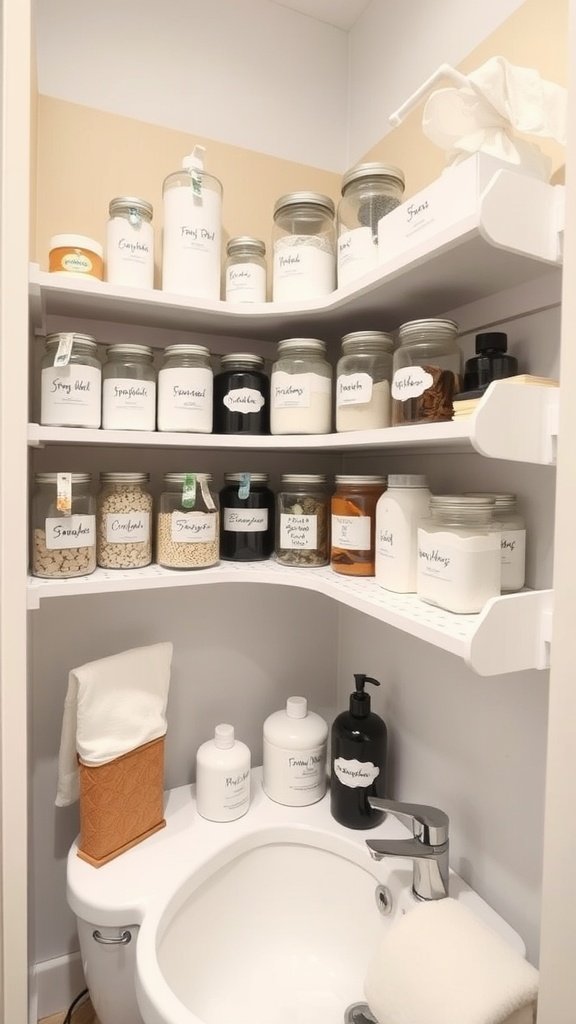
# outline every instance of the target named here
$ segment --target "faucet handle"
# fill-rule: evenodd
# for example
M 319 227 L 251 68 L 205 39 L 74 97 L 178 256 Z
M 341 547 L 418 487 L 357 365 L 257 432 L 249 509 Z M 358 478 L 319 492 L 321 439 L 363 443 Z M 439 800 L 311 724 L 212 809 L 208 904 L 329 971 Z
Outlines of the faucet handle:
M 371 808 L 389 813 L 412 829 L 413 834 L 421 842 L 429 846 L 438 847 L 448 842 L 449 832 L 449 819 L 447 814 L 440 809 L 432 806 L 399 802 L 372 796 L 368 796 L 368 802 Z

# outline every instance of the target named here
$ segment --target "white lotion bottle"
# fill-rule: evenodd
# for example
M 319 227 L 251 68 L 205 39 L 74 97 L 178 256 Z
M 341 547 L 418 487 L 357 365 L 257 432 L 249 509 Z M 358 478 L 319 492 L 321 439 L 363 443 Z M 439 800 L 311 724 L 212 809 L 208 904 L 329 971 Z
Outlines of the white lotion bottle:
M 198 813 L 207 820 L 222 822 L 232 821 L 242 816 L 248 811 L 250 802 L 250 750 L 245 744 L 235 739 L 233 726 L 228 724 L 219 724 L 215 730 L 214 739 L 206 742 L 198 748 L 196 763 L 196 799 Z
M 328 726 L 322 717 L 308 710 L 306 697 L 293 696 L 287 699 L 286 709 L 271 714 L 264 722 L 263 777 L 263 790 L 270 799 L 287 806 L 303 806 L 317 802 L 325 795 L 327 782 L 326 765 Z

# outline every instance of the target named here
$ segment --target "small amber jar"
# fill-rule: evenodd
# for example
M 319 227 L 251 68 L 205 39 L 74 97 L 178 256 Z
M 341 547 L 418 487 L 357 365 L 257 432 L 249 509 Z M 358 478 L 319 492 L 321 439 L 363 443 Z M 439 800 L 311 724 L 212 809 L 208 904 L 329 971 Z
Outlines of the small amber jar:
M 331 569 L 341 574 L 355 576 L 375 576 L 375 511 L 378 500 L 386 488 L 386 478 L 382 476 L 346 476 L 335 477 L 336 489 L 331 501 Z
M 51 237 L 49 247 L 49 272 L 54 273 L 64 273 L 75 276 L 96 278 L 94 279 L 103 280 L 103 246 L 96 241 L 86 236 L 73 234 L 60 234 Z

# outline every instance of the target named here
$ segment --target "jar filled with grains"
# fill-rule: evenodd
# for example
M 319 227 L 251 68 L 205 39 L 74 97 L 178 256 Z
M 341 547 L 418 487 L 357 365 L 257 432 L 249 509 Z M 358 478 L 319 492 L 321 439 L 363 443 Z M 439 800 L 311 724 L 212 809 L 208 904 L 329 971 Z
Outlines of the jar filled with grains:
M 156 371 L 153 364 L 153 352 L 149 346 L 136 344 L 116 344 L 109 347 L 103 371 L 102 422 L 103 429 L 154 431 L 156 426 Z
M 164 490 L 160 498 L 160 508 L 157 524 L 157 561 L 162 567 L 177 569 L 198 569 L 216 565 L 219 559 L 219 522 L 218 499 L 211 491 L 212 476 L 208 474 L 195 474 L 173 473 L 164 475 Z
M 40 424 L 51 426 L 69 426 L 99 429 L 101 422 L 101 389 L 102 369 L 97 352 L 97 344 L 93 337 L 76 333 L 55 333 L 47 336 L 41 367 L 41 401 Z
M 144 567 L 152 562 L 152 513 L 153 501 L 148 489 L 149 473 L 102 473 L 98 509 L 97 532 L 98 536 L 97 559 L 99 566 L 112 569 L 127 569 Z
M 307 567 L 315 567 L 327 565 L 329 560 L 329 512 L 330 502 L 326 476 L 318 474 L 284 475 L 281 479 L 281 489 L 277 496 L 277 531 L 276 554 L 277 560 L 284 565 Z
M 90 493 L 91 475 L 85 474 L 37 473 L 34 478 L 35 488 L 32 500 L 32 575 L 45 578 L 69 578 L 91 574 L 96 569 L 96 498 Z

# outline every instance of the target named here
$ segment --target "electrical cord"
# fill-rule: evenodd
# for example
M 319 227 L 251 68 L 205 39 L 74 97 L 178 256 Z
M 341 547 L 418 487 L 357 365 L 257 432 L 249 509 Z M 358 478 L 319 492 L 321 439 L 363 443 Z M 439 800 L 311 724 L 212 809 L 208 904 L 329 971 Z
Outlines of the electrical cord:
M 72 1024 L 72 1015 L 74 1010 L 77 1006 L 88 994 L 88 989 L 86 988 L 78 994 L 69 1007 L 64 1019 L 63 1024 Z

